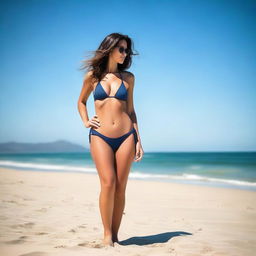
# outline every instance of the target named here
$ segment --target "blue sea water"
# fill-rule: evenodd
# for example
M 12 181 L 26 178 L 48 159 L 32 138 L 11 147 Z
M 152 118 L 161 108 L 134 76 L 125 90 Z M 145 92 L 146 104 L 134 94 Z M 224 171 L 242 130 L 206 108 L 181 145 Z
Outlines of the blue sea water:
M 256 191 L 256 152 L 226 152 L 206 153 L 192 152 L 188 153 L 164 152 L 145 152 L 143 159 L 139 162 L 133 162 L 129 176 L 129 179 L 134 179 L 153 180 L 165 182 L 170 182 L 192 184 L 207 186 L 234 188 Z M 78 172 L 93 173 L 98 174 L 89 151 L 84 153 L 63 153 L 5 154 L 0 154 L 0 167 L 10 168 L 20 170 L 66 172 Z

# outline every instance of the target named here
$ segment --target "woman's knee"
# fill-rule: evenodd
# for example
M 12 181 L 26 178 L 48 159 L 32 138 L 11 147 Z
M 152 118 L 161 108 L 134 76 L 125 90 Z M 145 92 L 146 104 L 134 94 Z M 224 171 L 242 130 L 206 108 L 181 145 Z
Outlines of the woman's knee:
M 103 189 L 107 189 L 110 190 L 115 189 L 116 183 L 116 177 L 114 175 L 110 175 L 112 176 L 102 178 L 101 181 L 101 186 Z
M 126 186 L 126 182 L 124 181 L 122 182 L 116 182 L 115 191 L 116 194 L 122 196 L 125 194 Z

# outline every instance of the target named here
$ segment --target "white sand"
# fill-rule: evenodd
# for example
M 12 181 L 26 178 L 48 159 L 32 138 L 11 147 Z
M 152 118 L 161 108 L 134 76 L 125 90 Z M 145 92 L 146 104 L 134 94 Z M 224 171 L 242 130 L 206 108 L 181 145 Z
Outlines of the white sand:
M 226 255 L 251 256 L 256 254 L 256 192 L 235 189 L 215 188 L 192 185 L 133 180 L 128 180 L 126 195 L 126 205 L 119 233 L 119 239 L 122 244 L 115 243 L 113 248 L 102 246 L 103 230 L 98 203 L 100 184 L 98 176 L 93 174 L 20 171 L 0 168 L 0 191 L 1 201 L 0 224 L 0 256 L 12 256 L 70 255 L 75 256 L 100 255 L 125 255 L 129 256 L 150 255 L 154 256 L 169 255 L 188 256 L 211 255 L 221 256 Z

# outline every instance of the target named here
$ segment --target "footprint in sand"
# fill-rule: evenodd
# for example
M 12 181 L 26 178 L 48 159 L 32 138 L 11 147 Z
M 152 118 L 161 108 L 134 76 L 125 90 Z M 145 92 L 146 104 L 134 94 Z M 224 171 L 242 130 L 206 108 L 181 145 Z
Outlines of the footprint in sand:
M 58 246 L 54 246 L 54 248 L 67 248 L 67 246 L 65 245 L 56 245 Z
M 26 238 L 28 238 L 28 236 L 20 236 L 19 239 L 13 240 L 11 240 L 4 243 L 9 244 L 21 244 L 25 242 L 26 242 Z
M 26 222 L 28 223 L 13 225 L 10 227 L 15 228 L 20 228 L 18 227 L 27 228 L 31 228 L 36 224 L 32 222 Z
M 80 243 L 77 245 L 80 246 L 92 248 L 102 248 L 106 247 L 101 241 L 97 241 L 87 242 L 88 241 Z
M 78 228 L 86 228 L 86 224 L 81 224 L 83 225 L 78 226 Z
M 19 204 L 17 201 L 13 200 L 2 200 L 2 202 L 6 203 L 4 202 L 8 203 L 12 203 Z
M 76 233 L 77 231 L 74 229 L 70 229 L 68 232 Z
M 42 256 L 49 255 L 47 253 L 38 251 L 34 251 L 36 252 L 32 252 L 18 255 L 19 256 Z
M 45 235 L 49 233 L 44 232 L 38 232 L 34 234 L 37 235 Z

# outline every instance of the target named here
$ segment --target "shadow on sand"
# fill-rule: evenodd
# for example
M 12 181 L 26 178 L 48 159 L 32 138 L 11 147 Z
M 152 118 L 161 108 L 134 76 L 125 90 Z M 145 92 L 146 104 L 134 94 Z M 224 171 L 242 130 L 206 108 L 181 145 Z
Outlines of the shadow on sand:
M 123 245 L 147 245 L 157 243 L 164 243 L 168 241 L 170 239 L 177 236 L 192 235 L 192 233 L 189 233 L 181 231 L 178 231 L 174 232 L 169 232 L 161 233 L 156 235 L 144 236 L 136 237 L 132 237 L 128 239 L 120 241 L 119 242 L 118 244 Z

